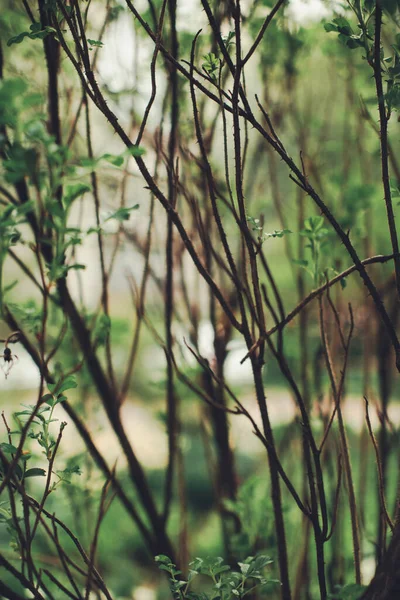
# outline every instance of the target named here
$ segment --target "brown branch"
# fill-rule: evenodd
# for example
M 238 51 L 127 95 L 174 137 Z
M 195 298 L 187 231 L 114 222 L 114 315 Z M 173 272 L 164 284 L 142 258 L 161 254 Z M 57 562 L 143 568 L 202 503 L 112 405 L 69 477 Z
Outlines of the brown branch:
M 385 103 L 385 98 L 383 90 L 381 59 L 381 37 L 382 15 L 382 8 L 378 2 L 375 8 L 375 27 L 374 50 L 374 59 L 373 64 L 380 123 L 380 138 L 382 179 L 387 216 L 388 223 L 392 247 L 394 255 L 394 261 L 396 280 L 397 293 L 400 301 L 400 265 L 399 246 L 390 188 L 390 180 L 388 160 L 388 124 L 389 116 L 386 112 Z
M 358 518 L 356 501 L 348 443 L 340 404 L 349 348 L 354 328 L 354 322 L 351 307 L 349 304 L 350 322 L 350 329 L 347 343 L 344 349 L 345 353 L 345 359 L 342 371 L 342 376 L 339 385 L 338 385 L 324 323 L 324 317 L 322 300 L 320 298 L 320 329 L 326 364 L 330 380 L 335 403 L 335 407 L 338 417 L 339 430 L 343 456 L 344 460 L 344 468 L 348 489 L 349 505 L 351 520 L 353 547 L 353 552 L 356 583 L 361 584 L 361 566 L 360 543 Z M 333 419 L 332 417 L 328 426 L 328 432 Z M 335 321 L 340 324 L 338 314 Z M 336 308 L 331 304 L 332 309 L 336 312 Z M 323 442 L 326 440 L 327 433 L 326 431 Z
M 357 270 L 357 266 L 353 265 L 352 266 L 325 283 L 305 297 L 285 318 L 280 321 L 280 323 L 269 329 L 250 349 L 241 361 L 242 364 L 259 346 L 263 340 L 284 327 L 289 323 L 313 300 L 322 294 L 325 290 L 339 282 Z M 376 263 L 384 263 L 393 259 L 395 255 L 391 254 L 389 255 L 379 255 L 365 259 L 361 261 L 364 266 Z
M 364 396 L 366 411 L 366 419 L 369 435 L 374 448 L 376 459 L 377 469 L 378 473 L 379 491 L 381 510 L 392 532 L 394 531 L 394 524 L 388 512 L 386 504 L 385 497 L 384 481 L 381 461 L 377 442 L 375 436 L 373 432 L 371 423 L 369 415 L 369 406 L 368 399 Z
M 278 0 L 274 7 L 273 7 L 271 11 L 266 18 L 254 42 L 245 57 L 242 59 L 241 66 L 244 67 L 247 62 L 251 57 L 254 53 L 261 42 L 268 27 L 278 11 L 285 2 L 287 0 Z

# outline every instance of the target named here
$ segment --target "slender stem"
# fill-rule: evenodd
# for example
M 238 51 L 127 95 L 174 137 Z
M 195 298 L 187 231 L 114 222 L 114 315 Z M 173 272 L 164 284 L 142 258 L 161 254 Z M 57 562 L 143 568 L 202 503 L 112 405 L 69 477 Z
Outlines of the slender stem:
M 388 124 L 389 116 L 386 111 L 385 102 L 385 98 L 383 90 L 381 59 L 381 39 L 382 17 L 382 9 L 378 1 L 375 8 L 375 29 L 374 52 L 374 61 L 373 65 L 380 122 L 381 170 L 388 224 L 394 257 L 397 293 L 400 301 L 400 265 L 399 246 L 396 226 L 391 195 L 388 156 Z
M 166 396 L 168 427 L 168 462 L 166 475 L 163 520 L 167 521 L 171 505 L 176 464 L 179 426 L 178 421 L 178 400 L 174 383 L 174 370 L 170 356 L 172 351 L 173 341 L 172 328 L 174 296 L 174 228 L 171 213 L 167 213 L 166 255 L 165 304 L 164 316 L 167 354 L 167 375 Z M 174 210 L 177 203 L 177 189 L 175 171 L 175 155 L 178 143 L 179 111 L 178 81 L 176 68 L 172 67 L 170 74 L 170 90 L 171 96 L 170 119 L 170 133 L 168 143 L 168 162 L 167 166 L 168 174 L 168 203 Z M 172 56 L 177 60 L 179 48 L 176 25 L 176 0 L 168 0 L 168 8 L 170 25 L 171 51 Z

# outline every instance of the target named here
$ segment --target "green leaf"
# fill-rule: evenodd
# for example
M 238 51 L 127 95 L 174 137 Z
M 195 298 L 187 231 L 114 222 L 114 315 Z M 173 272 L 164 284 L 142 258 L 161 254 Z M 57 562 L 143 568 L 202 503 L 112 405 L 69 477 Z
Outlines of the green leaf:
M 145 152 L 146 152 L 144 148 L 139 146 L 134 145 L 130 147 L 129 147 L 127 151 L 127 153 L 134 157 L 139 157 L 145 154 Z
M 365 10 L 370 14 L 375 7 L 376 0 L 364 0 L 364 6 Z
M 74 200 L 86 193 L 91 191 L 92 187 L 87 184 L 83 183 L 78 183 L 74 184 L 65 186 L 65 191 L 63 200 L 67 207 L 71 205 Z
M 7 45 L 8 47 L 14 44 L 18 44 L 22 42 L 25 37 L 29 35 L 28 32 L 22 32 L 24 33 L 19 34 L 16 36 L 11 37 L 7 42 Z
M 71 477 L 69 476 L 75 475 L 80 476 L 83 474 L 79 465 L 75 465 L 71 467 L 67 467 L 66 469 L 57 471 L 57 474 L 60 478 L 61 479 L 65 481 Z
M 17 475 L 20 480 L 23 478 L 23 471 L 20 465 L 18 464 L 16 464 L 15 467 L 15 471 Z M 26 460 L 29 458 L 28 456 Z
M 68 398 L 64 395 L 59 395 L 54 403 L 54 406 L 58 404 L 66 401 L 67 399 Z
M 100 40 L 87 39 L 87 41 L 91 46 L 98 47 L 102 47 L 104 46 L 103 42 L 99 41 Z
M 337 26 L 337 30 L 341 33 L 349 36 L 353 34 L 353 31 L 351 26 L 348 20 L 344 17 L 340 16 L 333 19 L 332 23 L 336 25 Z
M 26 176 L 32 176 L 37 171 L 38 151 L 34 148 L 24 148 L 21 144 L 15 143 L 9 148 L 7 159 L 3 160 L 3 166 L 6 172 L 5 177 L 6 181 L 14 184 L 21 180 Z
M 46 472 L 44 469 L 40 468 L 30 468 L 32 469 L 28 469 L 25 473 L 24 478 L 34 477 L 41 476 L 46 476 Z
M 338 30 L 337 26 L 333 23 L 329 22 L 324 24 L 324 28 L 326 32 L 337 32 Z
M 399 0 L 380 0 L 380 4 L 381 4 L 383 10 L 384 10 L 388 13 L 393 17 L 399 9 Z
M 97 164 L 101 157 L 99 159 L 93 158 L 89 158 L 85 157 L 80 159 L 78 165 L 82 167 L 94 169 L 97 165 Z
M 114 155 L 106 153 L 101 158 L 114 165 L 115 166 L 119 167 L 123 165 L 124 161 L 124 156 L 122 155 Z
M 41 399 L 42 402 L 47 404 L 50 406 L 52 406 L 54 402 L 54 398 L 53 394 L 48 393 L 48 394 L 43 395 Z M 19 414 L 23 414 L 25 413 L 21 413 Z
M 392 85 L 391 86 L 385 97 L 389 109 L 394 110 L 399 110 L 400 108 L 400 85 L 396 83 Z
M 285 229 L 281 230 L 274 230 L 273 232 L 269 233 L 265 233 L 263 234 L 265 238 L 282 238 L 284 235 L 294 233 L 290 230 L 288 229 Z
M 207 54 L 203 56 L 203 57 L 205 61 L 202 65 L 202 67 L 209 75 L 213 76 L 214 79 L 215 75 L 215 71 L 218 70 L 220 63 L 219 59 L 217 57 L 214 53 L 211 52 Z
M 97 319 L 93 337 L 94 337 L 96 348 L 105 344 L 109 336 L 111 327 L 111 320 L 107 315 L 103 314 Z
M 0 443 L 0 448 L 3 453 L 8 454 L 13 454 L 17 453 L 18 449 L 13 445 L 8 443 Z
M 297 265 L 304 267 L 307 267 L 308 265 L 308 261 L 304 259 L 293 259 L 292 262 Z
M 161 554 L 156 556 L 155 557 L 155 561 L 159 563 L 166 564 L 173 564 L 170 558 L 166 555 Z
M 65 378 L 61 380 L 54 384 L 48 383 L 48 388 L 53 395 L 59 395 L 63 392 L 69 389 L 77 388 L 77 383 L 74 377 L 72 375 Z
M 344 42 L 347 47 L 351 49 L 355 49 L 361 47 L 365 46 L 364 45 L 360 38 L 356 37 L 357 36 L 352 36 L 345 39 L 341 36 L 344 34 L 341 34 L 338 36 L 340 40 Z
M 232 44 L 234 44 L 234 42 L 232 41 L 235 37 L 235 31 L 231 30 L 228 34 L 227 36 L 223 36 L 222 39 L 226 48 L 229 49 Z
M 26 31 L 14 36 L 7 41 L 7 46 L 11 46 L 11 45 L 20 43 L 27 37 L 31 39 L 43 39 L 51 33 L 56 33 L 55 29 L 47 25 L 43 30 L 40 23 L 33 23 L 30 27 L 30 32 Z
M 112 219 L 116 219 L 117 221 L 121 222 L 129 220 L 130 216 L 130 214 L 133 210 L 137 210 L 139 208 L 139 204 L 137 204 L 131 207 L 121 207 L 116 211 L 109 216 L 107 217 L 106 221 L 108 221 Z
M 366 589 L 366 586 L 357 584 L 348 584 L 343 587 L 339 592 L 332 595 L 333 600 L 359 600 Z
M 273 563 L 273 561 L 269 556 L 265 555 L 259 555 L 261 556 L 257 556 L 254 560 L 254 567 L 256 570 L 260 570 Z
M 57 393 L 60 394 L 65 391 L 71 389 L 72 389 L 77 387 L 77 383 L 74 377 L 72 376 L 67 376 L 62 382 L 60 386 L 57 390 Z

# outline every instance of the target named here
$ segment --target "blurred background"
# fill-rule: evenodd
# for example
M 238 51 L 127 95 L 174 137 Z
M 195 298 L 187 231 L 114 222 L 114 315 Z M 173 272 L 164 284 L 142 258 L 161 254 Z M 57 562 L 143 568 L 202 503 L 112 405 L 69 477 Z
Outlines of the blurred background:
M 361 257 L 391 253 L 380 176 L 378 120 L 371 72 L 361 49 L 350 50 L 323 28 L 343 6 L 326 2 L 292 0 L 270 26 L 259 50 L 246 67 L 246 91 L 256 113 L 256 93 L 292 159 L 300 163 L 300 151 L 310 180 L 350 235 Z M 162 506 L 169 455 L 167 430 L 165 333 L 166 211 L 153 199 L 134 161 L 103 116 L 90 105 L 93 156 L 123 156 L 122 165 L 103 158 L 96 166 L 105 262 L 108 267 L 109 332 L 115 381 L 123 382 L 138 325 L 138 296 L 146 273 L 145 319 L 140 327 L 133 369 L 120 417 L 158 506 Z M 224 509 L 216 481 L 218 457 L 212 409 L 178 378 L 174 384 L 179 403 L 179 453 L 182 458 L 167 530 L 184 557 L 228 556 L 223 510 L 239 516 L 243 527 L 229 532 L 231 550 L 241 558 L 262 550 L 274 559 L 267 576 L 279 578 L 266 452 L 244 415 L 229 415 L 229 442 L 235 466 L 235 498 L 224 498 Z M 345 328 L 349 327 L 348 303 L 353 304 L 354 330 L 342 403 L 357 495 L 360 528 L 363 582 L 368 583 L 375 570 L 380 523 L 375 456 L 365 423 L 365 395 L 369 398 L 372 427 L 384 451 L 387 504 L 393 509 L 398 481 L 399 394 L 391 346 L 358 274 L 352 274 L 330 291 Z M 262 247 L 287 314 L 316 287 L 311 252 L 302 233 L 306 218 L 318 215 L 311 201 L 289 180 L 287 168 L 253 129 L 248 126 L 244 186 L 248 216 L 262 224 L 263 232 L 290 230 L 285 236 L 266 237 Z M 152 90 L 149 66 L 155 46 L 123 2 L 92 0 L 88 5 L 87 36 L 99 42 L 91 48 L 98 83 L 124 130 L 135 140 Z M 168 596 L 168 589 L 139 533 L 117 497 L 106 514 L 100 530 L 97 565 L 115 598 L 150 600 Z M 209 293 L 177 236 L 174 247 L 174 315 L 172 330 L 175 357 L 182 372 L 204 389 L 202 368 L 186 346 L 191 346 L 212 365 L 215 358 L 215 331 L 210 320 Z M 81 472 L 50 495 L 47 509 L 65 521 L 87 548 L 91 542 L 103 478 L 61 404 L 55 412 L 54 436 L 61 420 L 68 422 L 57 459 L 60 469 L 78 465 Z M 306 387 L 315 435 L 322 436 L 333 402 L 321 347 L 317 300 L 306 306 L 306 344 L 301 334 L 298 315 L 284 330 L 285 354 L 297 379 Z M 102 278 L 96 224 L 96 209 L 91 190 L 86 192 L 71 207 L 68 224 L 85 232 L 71 250 L 74 262 L 85 267 L 68 272 L 68 286 L 88 325 L 93 324 L 101 339 Z M 0 18 L 4 79 L 20 79 L 42 99 L 33 111 L 13 99 L 22 124 L 46 113 L 46 72 L 41 41 L 28 39 L 8 47 L 7 40 L 28 28 L 29 23 L 22 6 L 3 0 Z M 279 455 L 293 482 L 301 491 L 305 476 L 300 464 L 302 427 L 295 399 L 272 354 L 267 352 L 263 376 L 268 408 Z M 126 461 L 84 364 L 77 374 L 78 388 L 68 391 L 68 399 L 90 431 L 94 443 L 115 469 L 134 505 L 138 500 L 126 470 Z M 69 146 L 74 182 L 90 182 L 90 168 L 82 160 L 87 154 L 85 121 L 81 85 L 68 59 L 61 54 L 59 77 L 63 143 Z M 157 60 L 157 92 L 140 145 L 150 172 L 158 169 L 157 182 L 167 190 L 168 74 L 161 56 Z M 3 287 L 14 284 L 4 297 L 34 345 L 38 343 L 42 313 L 40 293 L 10 255 L 4 260 Z M 13 412 L 36 402 L 40 375 L 31 357 L 18 342 L 11 349 L 18 357 L 6 379 L 0 372 L 0 407 L 11 424 Z M 189 86 L 181 79 L 179 133 L 180 179 L 201 207 L 206 190 L 204 177 L 198 169 Z M 347 489 L 343 485 L 335 531 L 325 559 L 331 591 L 354 580 Z M 230 333 L 222 370 L 227 383 L 261 428 L 250 361 L 240 362 L 247 352 L 244 340 Z M 196 64 L 200 70 L 207 52 L 214 52 L 207 18 L 198 1 L 177 3 L 177 25 L 180 61 L 189 61 L 192 39 L 200 28 Z M 224 145 L 224 124 L 212 101 L 198 96 L 205 136 L 210 135 L 209 157 L 216 178 L 224 179 L 224 152 L 227 147 L 233 180 L 231 125 Z M 301 552 L 306 526 L 286 488 L 283 499 L 292 580 L 301 578 Z M 328 227 L 320 251 L 320 270 L 330 278 L 352 265 L 334 234 Z M 391 262 L 368 267 L 395 323 L 399 319 Z M 270 7 L 270 2 L 243 2 L 244 27 L 243 44 L 248 49 Z M 76 366 L 80 350 L 69 329 L 55 359 L 65 373 Z M 27 224 L 21 226 L 22 239 L 13 251 L 19 260 L 38 273 Z M 397 189 L 398 123 L 395 115 L 390 122 L 392 185 Z M 339 377 L 343 357 L 335 335 L 335 316 L 326 310 L 326 325 L 331 337 Z M 59 309 L 49 308 L 48 335 L 50 345 L 63 322 Z M 335 496 L 337 466 L 333 457 L 326 462 L 329 501 Z M 39 538 L 36 548 L 42 562 L 57 569 L 57 557 Z M 182 200 L 181 215 L 195 244 L 199 234 L 187 204 Z M 146 22 L 151 22 L 151 5 L 159 12 L 160 0 L 149 4 L 143 0 L 134 4 Z M 223 221 L 233 246 L 240 246 L 234 221 L 226 210 Z M 0 547 L 5 556 L 13 556 L 4 525 L 0 525 Z M 311 575 L 307 594 L 298 598 L 318 598 L 317 583 Z M 307 560 L 310 574 L 316 569 L 312 549 Z M 146 252 L 150 220 L 152 241 L 147 265 Z M 2 321 L 0 337 L 6 339 L 11 329 Z M 42 482 L 34 480 L 31 493 L 40 494 Z M 99 355 L 106 364 L 105 347 L 99 341 Z M 36 447 L 36 464 L 46 464 Z M 229 33 L 228 21 L 221 20 L 224 35 Z M 127 220 L 117 210 L 130 208 Z M 272 585 L 268 597 L 279 597 Z M 338 437 L 333 424 L 332 447 Z

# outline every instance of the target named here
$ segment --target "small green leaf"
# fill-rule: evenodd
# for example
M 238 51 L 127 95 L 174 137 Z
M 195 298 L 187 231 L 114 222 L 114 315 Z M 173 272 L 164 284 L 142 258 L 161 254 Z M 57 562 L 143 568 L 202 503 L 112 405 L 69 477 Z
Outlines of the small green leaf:
M 53 394 L 49 393 L 44 395 L 43 395 L 41 399 L 42 402 L 52 406 L 54 402 L 54 398 Z M 22 414 L 24 413 L 19 413 Z
M 66 401 L 67 399 L 68 398 L 64 395 L 59 395 L 54 403 L 54 406 L 58 404 Z
M 25 473 L 24 478 L 34 477 L 41 476 L 46 476 L 46 472 L 44 469 L 40 468 L 30 468 L 32 469 L 28 469 Z
M 62 382 L 60 386 L 57 391 L 58 395 L 65 391 L 69 389 L 72 389 L 77 387 L 77 383 L 74 377 L 72 376 L 67 376 Z
M 161 563 L 168 564 L 172 564 L 171 558 L 170 558 L 166 555 L 161 554 L 156 556 L 155 557 L 155 561 Z
M 53 395 L 59 395 L 63 392 L 69 389 L 77 388 L 77 382 L 73 376 L 68 376 L 64 379 L 62 379 L 56 383 L 48 383 L 47 387 Z
M 56 33 L 55 29 L 47 25 L 43 30 L 40 23 L 33 23 L 30 27 L 30 32 L 25 31 L 11 38 L 7 42 L 7 46 L 11 46 L 11 45 L 20 43 L 27 37 L 31 39 L 43 39 L 51 33 Z
M 64 202 L 69 207 L 75 199 L 81 196 L 87 192 L 91 192 L 91 188 L 88 184 L 82 183 L 78 183 L 74 184 L 65 186 Z
M 263 234 L 265 238 L 282 238 L 284 235 L 294 233 L 290 230 L 288 229 L 285 229 L 281 230 L 274 230 L 273 232 L 269 233 L 265 233 Z
M 134 157 L 139 157 L 145 154 L 145 152 L 146 152 L 144 148 L 139 146 L 133 145 L 128 148 L 127 153 Z
M 8 443 L 0 443 L 0 448 L 3 453 L 8 454 L 13 454 L 17 453 L 18 449 L 13 445 Z
M 92 46 L 97 47 L 103 47 L 104 43 L 98 40 L 88 39 L 87 38 L 87 42 Z
M 338 30 L 337 26 L 334 23 L 330 22 L 324 24 L 324 28 L 326 32 L 337 32 Z
M 108 221 L 112 219 L 116 219 L 117 221 L 121 222 L 129 220 L 131 211 L 136 210 L 139 208 L 139 204 L 137 204 L 131 207 L 121 207 L 116 211 L 109 216 L 107 217 L 106 221 Z
M 106 153 L 101 158 L 105 160 L 115 166 L 119 167 L 123 165 L 124 161 L 124 157 L 121 155 L 114 155 Z
M 337 31 L 346 35 L 352 35 L 353 33 L 352 27 L 351 27 L 349 22 L 346 18 L 342 17 L 337 17 L 331 22 L 337 26 Z
M 77 465 L 73 465 L 75 466 L 69 467 L 67 468 L 62 471 L 58 471 L 58 473 L 68 474 L 72 475 L 72 474 L 81 476 L 82 472 L 79 466 Z
M 94 342 L 97 347 L 101 346 L 105 344 L 109 336 L 111 328 L 111 320 L 107 315 L 103 314 L 97 319 L 96 323 L 93 336 L 94 338 Z
M 357 584 L 348 584 L 343 587 L 338 593 L 332 595 L 333 600 L 359 600 L 366 589 L 366 586 Z
M 292 262 L 297 265 L 299 266 L 306 267 L 308 266 L 308 261 L 304 259 L 293 259 Z

